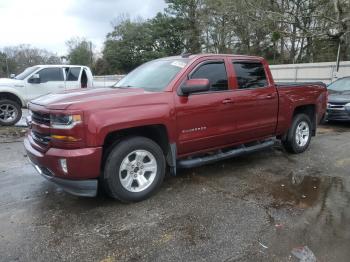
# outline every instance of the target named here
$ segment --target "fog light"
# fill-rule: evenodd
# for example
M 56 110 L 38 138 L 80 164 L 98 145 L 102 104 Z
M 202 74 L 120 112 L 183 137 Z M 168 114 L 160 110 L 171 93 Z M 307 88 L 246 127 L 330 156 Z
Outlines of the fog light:
M 66 175 L 68 172 L 67 162 L 66 159 L 59 159 L 59 163 L 62 170 Z

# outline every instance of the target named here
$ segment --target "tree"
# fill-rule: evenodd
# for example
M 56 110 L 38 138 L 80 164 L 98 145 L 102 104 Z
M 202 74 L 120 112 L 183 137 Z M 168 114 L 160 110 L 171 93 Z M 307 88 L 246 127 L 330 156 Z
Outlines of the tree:
M 5 47 L 0 55 L 0 73 L 3 76 L 7 76 L 7 67 L 9 72 L 9 73 L 13 73 L 17 74 L 21 72 L 26 68 L 32 66 L 40 64 L 60 64 L 61 62 L 60 58 L 56 55 L 44 49 L 40 49 L 32 47 L 29 45 L 22 44 L 24 45 Z M 6 74 L 4 74 L 4 68 L 6 68 Z
M 93 57 L 93 46 L 92 42 L 85 40 L 87 39 L 81 38 L 73 38 L 66 42 L 66 44 L 68 48 L 68 53 L 67 57 L 70 64 L 84 65 L 92 67 L 94 58 Z
M 113 31 L 108 34 L 104 45 L 103 56 L 104 61 L 107 63 L 109 68 L 108 73 L 123 73 L 128 72 L 143 63 L 160 57 L 175 55 L 180 54 L 184 48 L 184 39 L 181 32 L 183 24 L 177 19 L 164 14 L 158 14 L 155 18 L 144 21 L 140 19 L 136 21 L 131 21 L 130 18 L 126 17 L 121 18 L 114 26 Z
M 168 4 L 168 8 L 166 10 L 166 14 L 171 15 L 183 23 L 183 28 L 182 32 L 184 36 L 185 45 L 188 52 L 193 53 L 200 53 L 202 49 L 202 32 L 203 26 L 201 16 L 203 15 L 204 5 L 204 0 L 164 0 Z

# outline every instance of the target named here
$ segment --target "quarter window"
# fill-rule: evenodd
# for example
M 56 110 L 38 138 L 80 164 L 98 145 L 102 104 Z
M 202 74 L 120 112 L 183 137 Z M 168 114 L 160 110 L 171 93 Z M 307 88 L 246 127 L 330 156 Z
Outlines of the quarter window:
M 43 83 L 51 81 L 64 81 L 62 69 L 60 68 L 45 68 L 38 72 L 38 73 L 40 77 L 40 82 Z
M 226 68 L 225 67 L 224 62 L 211 62 L 203 65 L 198 68 L 190 77 L 192 79 L 208 79 L 210 83 L 210 91 L 216 91 L 227 90 L 228 88 L 228 84 Z
M 264 87 L 267 86 L 267 80 L 264 68 L 262 64 L 263 63 L 255 62 L 233 62 L 234 68 L 236 75 L 239 89 L 258 88 Z

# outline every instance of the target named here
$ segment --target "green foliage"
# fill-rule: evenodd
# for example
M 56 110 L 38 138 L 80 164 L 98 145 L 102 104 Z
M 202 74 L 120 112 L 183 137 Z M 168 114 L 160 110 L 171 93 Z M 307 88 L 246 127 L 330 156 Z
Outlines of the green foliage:
M 66 44 L 68 47 L 68 55 L 67 57 L 70 64 L 82 65 L 91 66 L 93 65 L 93 60 L 92 43 L 88 41 L 85 39 L 76 38 L 72 38 L 72 39 L 66 42 Z
M 103 52 L 103 58 L 109 66 L 108 73 L 124 73 L 129 71 L 141 64 L 150 60 L 166 56 L 176 55 L 180 54 L 184 47 L 181 32 L 177 29 L 181 28 L 181 23 L 176 19 L 159 13 L 155 18 L 145 21 L 131 21 L 130 19 L 126 19 L 117 24 L 112 32 L 107 35 Z
M 5 47 L 1 53 L 0 51 L 0 77 L 8 77 L 8 74 L 13 74 L 11 73 L 17 74 L 21 72 L 28 67 L 35 65 L 42 64 L 61 64 L 61 59 L 57 55 L 43 49 L 34 48 L 29 45 L 18 45 L 20 46 Z
M 127 72 L 144 62 L 158 57 L 177 54 L 185 50 L 192 53 L 210 52 L 215 53 L 231 53 L 264 56 L 273 64 L 285 63 L 336 61 L 338 44 L 342 42 L 341 59 L 350 59 L 350 2 L 346 0 L 278 0 L 274 1 L 256 0 L 164 0 L 168 5 L 164 12 L 149 20 L 136 22 L 126 19 L 117 25 L 107 37 L 103 54 L 103 58 L 108 69 L 108 73 Z

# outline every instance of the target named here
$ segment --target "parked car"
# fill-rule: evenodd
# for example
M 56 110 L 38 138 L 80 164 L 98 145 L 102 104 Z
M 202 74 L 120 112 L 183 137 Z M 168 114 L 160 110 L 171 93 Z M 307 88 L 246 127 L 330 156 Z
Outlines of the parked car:
M 327 99 L 327 91 L 324 84 L 275 84 L 267 63 L 263 58 L 246 56 L 222 55 L 185 55 L 159 59 L 144 64 L 127 75 L 112 88 L 94 89 L 53 94 L 36 99 L 29 104 L 32 115 L 28 120 L 30 128 L 24 140 L 24 144 L 29 157 L 39 173 L 72 194 L 83 196 L 96 196 L 99 182 L 111 197 L 124 201 L 138 201 L 146 199 L 160 187 L 167 169 L 174 175 L 178 168 L 190 168 L 266 148 L 274 145 L 276 138 L 281 140 L 288 152 L 295 153 L 302 153 L 308 148 L 312 136 L 315 136 L 317 124 L 326 111 Z
M 40 96 L 68 89 L 72 89 L 88 87 L 92 87 L 93 83 L 93 77 L 90 69 L 86 66 L 62 65 L 37 65 L 26 69 L 25 71 L 11 79 L 7 78 L 0 78 L 0 125 L 8 126 L 17 123 L 20 119 L 22 115 L 21 108 L 26 106 L 29 101 Z
M 350 121 L 350 77 L 345 77 L 337 80 L 330 84 L 328 87 L 329 96 L 327 109 L 326 120 L 337 121 Z

